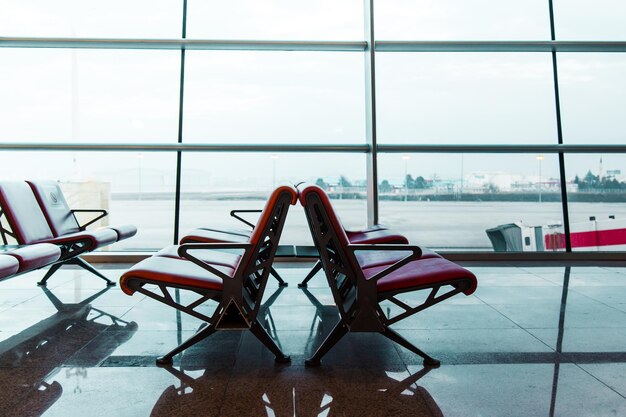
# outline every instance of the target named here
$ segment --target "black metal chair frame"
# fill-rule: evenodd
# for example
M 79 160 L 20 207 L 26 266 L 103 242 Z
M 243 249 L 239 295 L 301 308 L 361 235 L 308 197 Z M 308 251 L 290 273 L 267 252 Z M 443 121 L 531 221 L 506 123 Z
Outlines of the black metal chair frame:
M 441 363 L 424 352 L 393 330 L 389 326 L 470 288 L 474 284 L 468 279 L 460 279 L 413 287 L 396 291 L 377 292 L 377 281 L 412 261 L 419 259 L 421 255 L 421 249 L 417 246 L 387 244 L 383 245 L 349 244 L 343 248 L 319 195 L 310 191 L 306 196 L 305 213 L 335 302 L 339 311 L 340 320 L 311 358 L 305 361 L 306 366 L 319 366 L 324 355 L 348 332 L 377 332 L 422 357 L 426 366 L 437 366 Z M 354 253 L 367 250 L 384 251 L 403 251 L 412 253 L 367 279 L 365 278 L 361 269 L 351 266 L 359 264 Z M 429 294 L 420 305 L 410 306 L 395 297 L 399 294 L 422 290 L 430 290 Z M 379 304 L 388 300 L 404 311 L 388 318 Z M 441 289 L 449 286 L 453 288 L 438 296 Z
M 324 267 L 321 261 L 318 257 L 318 259 L 312 268 L 302 281 L 298 285 L 299 288 L 307 288 L 309 281 Z M 376 225 L 371 228 L 367 228 L 367 232 L 370 232 L 382 230 L 386 230 L 385 226 L 380 225 Z M 394 243 L 406 243 L 404 242 L 398 242 L 388 241 L 389 244 Z M 375 244 L 377 242 L 370 242 Z M 361 242 L 364 243 L 369 243 L 369 242 Z
M 276 362 L 283 363 L 290 361 L 290 357 L 284 354 L 275 341 L 257 319 L 263 296 L 292 197 L 289 193 L 284 192 L 277 199 L 271 210 L 271 217 L 265 225 L 260 239 L 256 244 L 248 243 L 192 243 L 180 245 L 178 252 L 180 256 L 205 269 L 207 273 L 223 279 L 223 289 L 219 291 L 192 286 L 180 285 L 145 279 L 140 279 L 129 276 L 125 284 L 131 289 L 202 320 L 209 324 L 200 328 L 195 334 L 165 355 L 157 359 L 157 365 L 170 365 L 175 355 L 206 338 L 217 331 L 224 330 L 250 330 L 275 356 Z M 243 250 L 243 254 L 234 276 L 231 277 L 199 259 L 191 253 L 196 250 Z M 168 290 L 176 288 L 199 294 L 199 298 L 187 305 L 176 302 Z M 195 309 L 210 300 L 216 301 L 218 305 L 209 317 Z M 161 294 L 146 287 L 145 284 L 155 284 Z
M 250 227 L 253 232 L 255 225 L 239 215 L 239 213 L 260 213 L 263 211 L 259 209 L 235 209 L 230 211 L 230 216 L 240 221 Z M 224 230 L 206 227 L 202 227 L 198 229 L 204 230 L 211 231 L 249 238 L 250 235 L 228 230 Z M 278 281 L 279 286 L 288 286 L 288 284 L 272 266 L 270 270 L 270 274 Z

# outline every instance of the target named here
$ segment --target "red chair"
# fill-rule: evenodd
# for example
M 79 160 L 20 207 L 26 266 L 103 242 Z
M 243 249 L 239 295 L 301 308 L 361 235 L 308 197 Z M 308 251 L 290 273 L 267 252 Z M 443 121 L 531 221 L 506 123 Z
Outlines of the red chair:
M 257 316 L 289 207 L 297 202 L 297 191 L 291 186 L 281 186 L 274 191 L 268 200 L 249 239 L 242 243 L 209 243 L 183 244 L 172 254 L 172 248 L 167 248 L 158 255 L 144 260 L 127 271 L 120 279 L 121 289 L 129 295 L 138 292 L 202 320 L 209 324 L 200 328 L 196 334 L 162 357 L 157 359 L 157 365 L 171 364 L 174 356 L 219 330 L 248 329 L 275 355 L 277 362 L 286 362 L 290 360 L 258 321 Z M 171 289 L 185 290 L 198 298 L 189 304 L 180 304 L 170 293 Z M 211 299 L 218 303 L 216 309 L 208 316 L 197 309 Z M 235 249 L 241 254 L 233 254 Z
M 30 245 L 36 243 L 49 243 L 57 245 L 61 248 L 61 258 L 48 271 L 39 284 L 44 286 L 48 279 L 62 266 L 68 264 L 78 265 L 106 281 L 107 285 L 115 285 L 115 283 L 99 272 L 91 265 L 82 259 L 80 255 L 129 237 L 136 233 L 134 226 L 125 226 L 118 228 L 103 228 L 87 231 L 86 227 L 107 214 L 105 210 L 84 210 L 90 212 L 99 212 L 100 216 L 83 225 L 78 225 L 74 213 L 82 210 L 71 210 L 56 183 L 40 183 L 35 185 L 24 182 L 0 182 L 0 204 L 2 208 L 2 215 L 6 218 L 10 228 L 0 227 L 2 238 L 6 243 L 6 235 L 13 237 L 19 245 Z
M 323 356 L 348 332 L 377 332 L 424 358 L 424 366 L 438 366 L 439 362 L 422 351 L 389 327 L 399 321 L 462 292 L 469 296 L 476 290 L 477 278 L 469 271 L 438 256 L 422 258 L 422 251 L 418 246 L 385 244 L 381 245 L 355 244 L 350 242 L 324 190 L 314 185 L 306 185 L 300 193 L 300 201 L 305 210 L 306 217 L 340 316 L 340 321 L 307 362 L 306 366 L 319 366 Z M 425 301 L 414 307 L 396 298 L 397 295 L 414 291 L 428 291 Z M 392 303 L 402 311 L 387 317 L 380 304 L 387 301 Z M 359 251 L 374 255 L 369 257 L 370 264 L 359 264 Z M 400 253 L 410 253 L 399 257 Z

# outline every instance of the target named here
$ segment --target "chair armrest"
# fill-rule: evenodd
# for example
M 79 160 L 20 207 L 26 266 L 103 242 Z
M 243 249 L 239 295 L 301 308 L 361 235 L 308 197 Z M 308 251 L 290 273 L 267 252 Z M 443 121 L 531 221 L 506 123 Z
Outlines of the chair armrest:
M 419 246 L 400 244 L 350 244 L 346 247 L 352 254 L 356 262 L 356 252 L 372 250 L 394 252 L 411 252 L 411 254 L 392 264 L 383 270 L 372 276 L 368 280 L 376 281 L 391 273 L 412 261 L 419 259 L 422 254 L 422 250 Z
M 260 210 L 256 209 L 258 210 L 231 210 L 230 213 L 231 216 L 244 223 L 254 229 L 255 225 L 246 220 L 238 215 L 238 213 L 260 213 L 264 210 Z
M 86 229 L 86 227 L 90 225 L 107 216 L 108 214 L 107 210 L 103 209 L 72 209 L 71 212 L 75 219 L 78 225 L 78 221 L 76 218 L 76 213 L 101 213 L 97 216 L 83 225 L 79 225 L 79 229 L 82 231 Z
M 254 245 L 247 243 L 225 243 L 217 242 L 215 243 L 189 243 L 178 246 L 178 255 L 190 261 L 217 276 L 224 280 L 227 280 L 231 278 L 211 265 L 201 260 L 189 253 L 189 251 L 196 250 L 209 250 L 232 249 L 240 249 L 244 251 L 244 253 Z

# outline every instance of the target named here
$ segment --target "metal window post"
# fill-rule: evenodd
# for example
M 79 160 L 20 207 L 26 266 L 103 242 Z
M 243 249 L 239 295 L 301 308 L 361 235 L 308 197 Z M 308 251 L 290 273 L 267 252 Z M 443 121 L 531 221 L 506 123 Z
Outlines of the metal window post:
M 374 24 L 374 0 L 364 0 L 364 29 L 367 45 L 365 49 L 364 63 L 365 77 L 365 104 L 366 142 L 370 149 L 366 156 L 367 194 L 367 217 L 368 227 L 379 223 L 378 202 L 377 141 L 376 108 L 375 65 L 375 47 Z
M 174 223 L 173 244 L 177 244 L 179 239 L 180 215 L 181 191 L 182 157 L 182 153 L 179 149 L 177 152 L 176 165 L 175 201 Z M 181 50 L 181 62 L 180 73 L 179 96 L 178 132 L 177 143 L 182 145 L 183 139 L 183 117 L 184 95 L 185 61 L 185 49 L 184 46 Z M 182 38 L 186 39 L 187 2 L 187 0 L 183 0 L 182 29 Z
M 571 253 L 572 249 L 570 231 L 569 212 L 568 203 L 567 184 L 564 155 L 563 151 L 558 153 L 562 209 L 566 251 Z M 551 51 L 552 59 L 556 115 L 558 145 L 563 145 L 563 137 L 561 116 L 560 101 L 559 86 L 557 62 L 556 50 Z M 550 29 L 552 42 L 556 41 L 553 0 L 549 0 Z

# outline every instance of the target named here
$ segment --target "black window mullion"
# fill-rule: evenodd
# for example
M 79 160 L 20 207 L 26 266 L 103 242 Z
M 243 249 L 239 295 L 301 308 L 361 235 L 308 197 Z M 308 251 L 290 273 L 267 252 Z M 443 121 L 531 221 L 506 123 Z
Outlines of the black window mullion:
M 179 239 L 180 213 L 181 193 L 182 154 L 182 151 L 177 150 L 176 171 L 175 200 L 173 244 L 177 244 Z M 178 136 L 177 141 L 180 145 L 183 141 L 183 116 L 184 94 L 185 62 L 185 50 L 184 46 L 181 50 L 181 62 L 180 73 L 179 96 L 178 129 Z M 182 38 L 186 39 L 187 7 L 187 0 L 183 0 L 182 29 Z
M 571 244 L 568 199 L 567 192 L 567 185 L 564 152 L 558 152 L 561 197 L 564 231 L 566 248 L 566 252 L 572 252 Z M 551 53 L 552 59 L 554 86 L 557 130 L 557 138 L 559 146 L 563 144 L 563 137 L 559 88 L 557 60 L 557 54 L 554 49 Z M 555 26 L 553 0 L 549 0 L 550 29 L 552 42 L 556 40 L 555 31 Z

